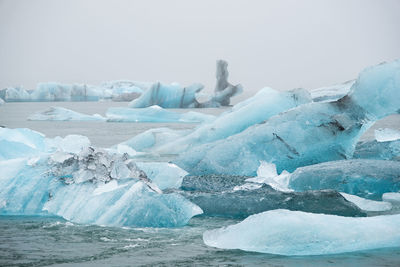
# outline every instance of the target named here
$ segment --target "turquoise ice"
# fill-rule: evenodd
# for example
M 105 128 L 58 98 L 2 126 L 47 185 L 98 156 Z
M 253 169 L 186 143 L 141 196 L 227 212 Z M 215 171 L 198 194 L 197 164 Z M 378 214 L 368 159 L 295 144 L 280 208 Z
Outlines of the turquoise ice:
M 289 91 L 283 92 L 278 91 L 271 88 L 264 88 L 252 97 L 235 105 L 231 110 L 224 113 L 219 116 L 211 123 L 205 123 L 199 126 L 191 133 L 166 144 L 154 150 L 159 153 L 179 153 L 185 151 L 189 148 L 227 138 L 230 136 L 241 132 L 253 125 L 261 123 L 269 119 L 269 118 L 282 112 L 300 105 L 311 102 L 311 98 L 308 92 L 302 89 L 297 89 Z
M 240 223 L 223 228 L 207 231 L 203 235 L 203 239 L 206 245 L 226 249 L 238 249 L 264 253 L 286 255 L 317 255 L 343 253 L 356 251 L 400 246 L 400 215 L 392 215 L 361 218 L 345 217 L 330 215 L 307 213 L 298 211 L 280 210 L 273 210 L 250 216 Z
M 217 173 L 221 174 L 254 175 L 261 160 L 276 164 L 279 173 L 285 170 L 292 172 L 299 167 L 329 161 L 351 158 L 356 144 L 363 133 L 377 120 L 398 112 L 400 105 L 400 60 L 368 68 L 361 72 L 357 80 L 351 88 L 350 93 L 344 97 L 334 102 L 322 102 L 305 104 L 272 117 L 263 123 L 252 126 L 242 132 L 224 139 L 190 148 L 180 155 L 175 163 L 193 175 Z
M 377 160 L 357 159 L 345 160 L 328 162 L 302 167 L 297 169 L 290 175 L 289 184 L 289 188 L 299 191 L 328 189 L 332 189 L 365 198 L 372 199 L 381 199 L 382 194 L 388 192 L 395 192 L 400 191 L 400 161 Z

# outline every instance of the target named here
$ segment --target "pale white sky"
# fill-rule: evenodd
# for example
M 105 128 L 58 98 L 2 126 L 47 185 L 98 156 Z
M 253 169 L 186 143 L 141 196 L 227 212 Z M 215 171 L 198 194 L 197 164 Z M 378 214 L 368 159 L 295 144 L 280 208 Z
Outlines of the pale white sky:
M 400 0 L 394 0 L 235 0 L 153 0 L 139 1 L 117 0 L 0 0 L 0 88 L 21 85 L 28 89 L 34 88 L 38 82 L 49 81 L 88 83 L 96 84 L 106 80 L 125 79 L 148 81 L 179 82 L 184 85 L 196 82 L 204 83 L 209 91 L 213 90 L 215 81 L 215 59 L 226 59 L 229 63 L 230 78 L 233 83 L 242 83 L 245 89 L 245 98 L 265 86 L 284 90 L 296 87 L 313 88 L 353 79 L 364 67 L 400 57 Z

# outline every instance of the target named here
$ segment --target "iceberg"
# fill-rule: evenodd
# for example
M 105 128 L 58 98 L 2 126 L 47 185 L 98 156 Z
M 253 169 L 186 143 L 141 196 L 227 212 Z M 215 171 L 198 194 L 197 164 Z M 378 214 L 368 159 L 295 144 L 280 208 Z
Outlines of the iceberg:
M 90 115 L 88 115 L 84 114 L 60 107 L 51 107 L 47 109 L 47 110 L 33 114 L 28 117 L 28 120 L 49 121 L 104 121 L 107 119 L 98 114 Z
M 150 88 L 143 92 L 143 94 L 138 98 L 129 103 L 129 107 L 134 108 L 143 108 L 152 106 L 157 105 L 163 108 L 195 108 L 199 106 L 199 104 L 196 99 L 196 94 L 202 90 L 204 86 L 200 84 L 193 84 L 187 87 L 183 87 L 176 83 L 169 85 L 158 82 L 153 84 Z
M 118 107 L 114 108 L 109 108 L 106 113 L 106 118 L 98 114 L 90 115 L 84 114 L 60 107 L 51 107 L 45 111 L 36 113 L 28 117 L 28 120 L 59 121 L 96 121 L 119 122 L 171 122 L 190 123 L 209 122 L 215 119 L 215 116 L 194 112 L 190 112 L 180 113 L 166 110 L 158 106 L 150 106 L 152 107 L 138 109 L 128 108 L 122 108 Z
M 201 84 L 193 84 L 187 87 L 183 87 L 177 83 L 173 83 L 169 85 L 159 82 L 155 83 L 138 98 L 129 103 L 130 108 L 143 108 L 155 105 L 165 108 L 205 108 L 227 106 L 230 104 L 230 98 L 239 94 L 244 90 L 240 84 L 234 86 L 227 81 L 228 76 L 229 74 L 227 70 L 227 62 L 222 60 L 217 60 L 217 70 L 216 72 L 217 84 L 215 88 L 214 95 L 207 101 L 203 103 L 199 103 L 196 98 L 196 95 L 205 87 Z
M 243 92 L 243 88 L 240 84 L 236 85 L 233 85 L 228 82 L 229 71 L 227 70 L 228 64 L 225 60 L 217 60 L 216 71 L 216 78 L 217 80 L 214 92 L 214 94 L 211 99 L 204 103 L 200 103 L 200 107 L 209 107 L 230 106 L 230 99 L 235 96 Z
M 391 210 L 393 205 L 389 202 L 383 201 L 376 201 L 370 200 L 353 195 L 344 193 L 340 193 L 345 199 L 353 203 L 361 209 L 365 211 L 384 211 Z
M 317 88 L 313 89 L 309 91 L 314 102 L 327 102 L 336 101 L 348 94 L 351 88 L 355 82 L 355 80 L 351 80 L 341 84 L 337 84 L 335 85 Z
M 173 162 L 193 175 L 218 174 L 255 175 L 260 161 L 274 163 L 280 173 L 284 170 L 291 172 L 300 167 L 324 162 L 351 158 L 356 144 L 363 133 L 377 120 L 398 112 L 400 105 L 400 60 L 391 62 L 368 68 L 361 72 L 357 80 L 351 88 L 349 94 L 336 101 L 330 102 L 315 102 L 301 105 L 279 114 L 270 118 L 263 123 L 251 126 L 245 130 L 228 138 L 189 148 Z
M 289 188 L 298 191 L 332 189 L 354 195 L 369 199 L 380 200 L 383 193 L 390 192 L 396 192 L 400 190 L 400 161 L 357 159 L 352 160 L 345 160 L 322 163 L 299 168 L 290 175 L 289 182 Z
M 375 135 L 375 139 L 379 142 L 383 142 L 399 140 L 400 138 L 400 131 L 395 130 L 393 129 L 387 128 L 381 129 L 383 128 L 380 128 L 374 131 Z
M 146 108 L 109 108 L 106 113 L 107 121 L 112 122 L 175 122 L 190 123 L 207 122 L 215 120 L 215 116 L 189 111 L 191 112 L 180 113 L 167 110 L 162 108 L 158 106 L 151 106 Z
M 151 85 L 151 83 L 145 82 L 141 82 L 125 80 L 118 80 L 114 81 L 110 81 L 102 83 L 100 86 L 101 87 L 111 91 L 111 99 L 114 101 L 131 101 L 139 97 L 143 92 L 143 91 L 148 89 Z
M 178 194 L 164 194 L 159 188 L 133 161 L 128 159 L 125 155 L 111 154 L 99 149 L 88 147 L 77 154 L 58 151 L 47 156 L 42 156 L 33 163 L 24 158 L 0 161 L 0 167 L 3 171 L 0 175 L 0 204 L 0 214 L 7 215 L 56 215 L 77 223 L 113 226 L 144 227 L 175 227 L 185 225 L 191 217 L 202 213 L 201 209 Z M 180 183 L 175 177 L 174 184 Z M 146 169 L 153 169 L 150 165 Z M 156 169 L 162 167 L 157 165 Z
M 264 88 L 252 97 L 235 105 L 230 111 L 225 112 L 219 116 L 212 122 L 203 124 L 199 126 L 191 133 L 166 144 L 166 145 L 153 150 L 159 153 L 173 153 L 177 154 L 195 146 L 227 138 L 243 131 L 249 127 L 256 124 L 262 123 L 271 117 L 282 112 L 303 104 L 311 102 L 311 98 L 307 91 L 300 89 L 296 89 L 289 91 L 282 92 L 269 88 Z
M 26 90 L 21 87 L 7 88 L 0 91 L 0 98 L 7 102 L 18 102 L 41 101 L 97 101 L 106 99 L 110 99 L 116 101 L 130 101 L 140 96 L 145 89 L 149 88 L 149 83 L 142 82 L 124 81 L 112 81 L 103 83 L 99 86 L 84 84 L 64 84 L 55 82 L 39 83 L 36 89 L 29 91 Z
M 17 87 L 13 88 L 9 87 L 11 88 L 7 88 L 0 90 L 0 98 L 6 102 L 29 101 L 30 99 L 30 94 L 26 90 L 21 87 Z
M 175 192 L 180 194 L 200 207 L 206 216 L 215 216 L 235 218 L 244 218 L 250 215 L 269 210 L 282 208 L 286 209 L 349 216 L 365 216 L 365 213 L 352 203 L 348 202 L 345 198 L 336 191 L 330 190 L 299 192 L 284 192 L 276 190 L 266 184 L 252 183 L 245 180 L 249 177 L 238 176 L 216 175 L 209 175 L 205 176 L 184 176 L 180 190 L 171 190 L 171 192 Z
M 396 160 L 400 162 L 400 141 L 398 138 L 397 140 L 391 141 L 378 142 L 377 140 L 368 141 L 364 141 L 357 143 L 353 156 L 353 158 L 368 159 Z
M 333 215 L 317 214 L 279 209 L 250 216 L 240 223 L 219 229 L 206 231 L 203 235 L 203 240 L 206 245 L 226 249 L 239 249 L 247 251 L 284 255 L 317 255 L 332 254 L 392 247 L 399 247 L 400 241 L 400 215 L 390 215 L 360 218 L 343 217 Z

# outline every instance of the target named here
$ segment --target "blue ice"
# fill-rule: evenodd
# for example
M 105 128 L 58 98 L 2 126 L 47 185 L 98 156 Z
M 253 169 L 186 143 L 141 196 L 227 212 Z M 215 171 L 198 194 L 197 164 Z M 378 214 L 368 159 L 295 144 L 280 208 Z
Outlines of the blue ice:
M 190 148 L 180 155 L 175 163 L 190 173 L 198 175 L 211 173 L 245 175 L 255 176 L 260 160 L 276 164 L 278 172 L 285 170 L 292 172 L 299 167 L 329 161 L 351 158 L 356 144 L 361 135 L 377 120 L 398 112 L 400 104 L 400 59 L 368 68 L 361 72 L 357 80 L 352 86 L 349 94 L 334 102 L 315 102 L 302 105 L 272 117 L 263 123 L 252 126 L 242 132 L 225 139 Z
M 250 216 L 240 223 L 219 229 L 206 231 L 203 235 L 203 239 L 206 245 L 226 249 L 238 249 L 264 253 L 284 255 L 315 255 L 332 254 L 391 247 L 398 247 L 400 243 L 400 215 L 390 215 L 360 218 L 331 215 L 307 213 L 299 211 L 292 211 L 279 209 L 265 212 Z

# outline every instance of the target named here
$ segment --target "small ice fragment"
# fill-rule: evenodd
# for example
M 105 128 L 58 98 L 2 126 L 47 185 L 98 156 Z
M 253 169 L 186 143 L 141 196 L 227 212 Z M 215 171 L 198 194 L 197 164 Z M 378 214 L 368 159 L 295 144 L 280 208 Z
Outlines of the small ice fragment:
M 353 195 L 341 192 L 340 194 L 347 200 L 353 203 L 359 207 L 361 209 L 367 211 L 386 211 L 391 209 L 392 208 L 392 204 L 388 202 L 382 201 L 376 201 L 370 200 Z
M 400 131 L 388 128 L 380 128 L 376 130 L 375 131 L 375 139 L 379 142 L 393 141 L 396 140 L 400 139 Z

